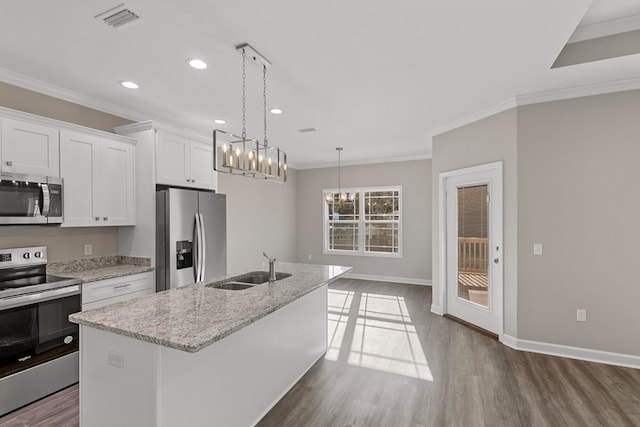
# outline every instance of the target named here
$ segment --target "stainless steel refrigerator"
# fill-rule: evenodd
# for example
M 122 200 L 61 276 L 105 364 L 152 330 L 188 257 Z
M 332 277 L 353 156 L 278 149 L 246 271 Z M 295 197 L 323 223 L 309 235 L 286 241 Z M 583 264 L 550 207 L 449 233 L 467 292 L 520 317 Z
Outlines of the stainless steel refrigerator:
M 171 189 L 156 191 L 156 287 L 158 291 L 176 288 L 196 282 L 208 281 L 225 275 L 227 259 L 226 250 L 226 195 L 200 191 L 169 188 Z

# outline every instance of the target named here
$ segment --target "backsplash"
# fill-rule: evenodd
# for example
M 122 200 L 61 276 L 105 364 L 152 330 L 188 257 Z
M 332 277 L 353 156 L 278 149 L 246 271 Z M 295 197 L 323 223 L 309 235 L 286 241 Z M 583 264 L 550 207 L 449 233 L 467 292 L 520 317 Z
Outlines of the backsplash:
M 57 226 L 41 226 L 37 225 L 19 226 L 10 226 L 2 225 L 0 229 L 0 249 L 9 248 L 35 246 L 47 246 L 48 258 L 49 262 L 73 260 L 81 258 L 88 258 L 117 255 L 118 251 L 118 238 L 117 227 L 62 228 Z M 92 245 L 92 255 L 85 255 L 85 245 Z

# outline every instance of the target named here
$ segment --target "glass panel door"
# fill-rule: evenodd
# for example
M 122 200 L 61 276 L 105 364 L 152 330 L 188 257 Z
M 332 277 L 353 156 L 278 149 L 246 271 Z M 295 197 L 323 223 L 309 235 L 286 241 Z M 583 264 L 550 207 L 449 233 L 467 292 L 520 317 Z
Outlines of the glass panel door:
M 489 307 L 488 296 L 489 290 L 488 269 L 489 265 L 488 248 L 488 184 L 457 188 L 458 225 L 457 246 L 458 254 L 457 297 L 485 307 Z

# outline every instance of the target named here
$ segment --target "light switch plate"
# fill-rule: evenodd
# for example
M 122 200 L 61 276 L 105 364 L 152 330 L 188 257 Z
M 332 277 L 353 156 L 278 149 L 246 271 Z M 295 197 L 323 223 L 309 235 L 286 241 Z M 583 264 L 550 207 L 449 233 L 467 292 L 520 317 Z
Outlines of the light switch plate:
M 533 246 L 533 254 L 536 256 L 542 256 L 543 254 L 543 244 L 539 243 L 534 243 Z
M 582 309 L 578 309 L 576 313 L 577 313 L 577 321 L 582 322 L 586 322 L 586 310 Z

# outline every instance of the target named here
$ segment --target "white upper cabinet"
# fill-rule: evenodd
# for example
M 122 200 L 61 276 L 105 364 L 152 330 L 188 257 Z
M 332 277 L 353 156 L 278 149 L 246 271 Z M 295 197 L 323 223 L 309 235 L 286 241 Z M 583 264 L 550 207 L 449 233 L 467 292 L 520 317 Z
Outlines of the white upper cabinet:
M 59 131 L 55 128 L 8 118 L 1 118 L 2 135 L 0 149 L 0 156 L 1 162 L 0 171 L 4 172 L 50 176 L 60 176 L 59 161 Z
M 135 159 L 133 145 L 125 142 L 101 138 L 101 193 L 101 211 L 103 222 L 109 225 L 135 225 L 135 190 L 134 165 Z
M 98 223 L 100 219 L 98 211 L 100 207 L 98 197 L 99 190 L 98 183 L 100 176 L 100 138 L 96 136 L 77 132 L 62 130 L 60 145 L 60 163 L 61 175 L 64 180 L 64 221 L 62 226 L 90 226 L 103 225 Z
M 213 148 L 212 144 L 203 143 L 192 140 L 190 146 L 190 167 L 192 184 L 197 187 L 200 188 L 214 189 L 213 153 Z
M 186 138 L 168 133 L 162 132 L 158 132 L 156 141 L 157 149 L 156 155 L 157 161 L 156 179 L 158 183 L 167 185 L 188 186 L 191 181 L 189 171 L 190 149 L 190 140 Z
M 64 204 L 64 227 L 135 225 L 135 211 L 134 144 L 97 135 L 61 129 L 60 154 L 60 171 L 65 185 Z
M 213 150 L 212 145 L 162 131 L 158 131 L 156 141 L 156 156 L 157 160 L 156 179 L 157 184 L 208 189 L 215 189 L 213 166 Z

